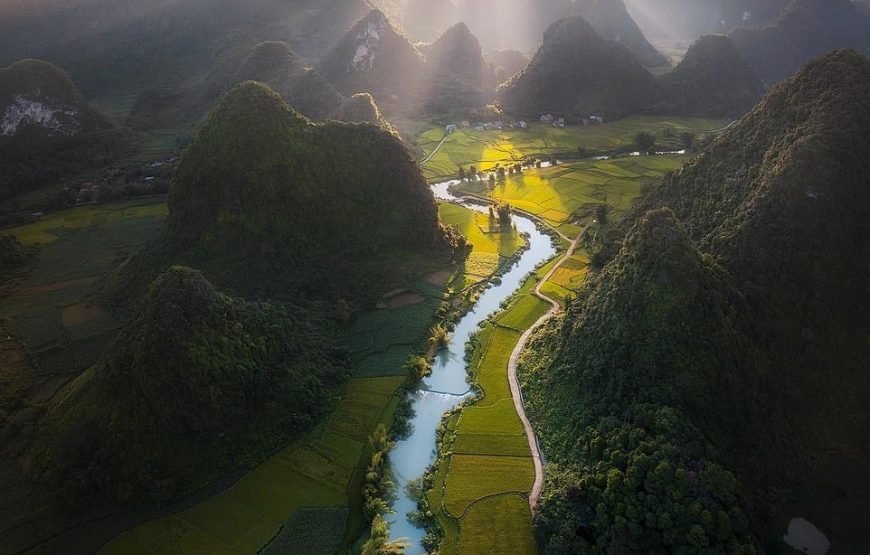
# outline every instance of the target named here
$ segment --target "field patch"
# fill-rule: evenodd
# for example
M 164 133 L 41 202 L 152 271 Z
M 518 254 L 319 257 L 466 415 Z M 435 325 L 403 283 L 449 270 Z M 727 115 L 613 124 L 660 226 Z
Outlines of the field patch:
M 64 308 L 62 318 L 62 324 L 66 327 L 78 326 L 99 318 L 105 315 L 105 311 L 100 304 L 94 301 L 84 301 Z
M 286 523 L 276 538 L 259 553 L 263 555 L 285 555 L 295 553 L 310 555 L 333 555 L 340 550 L 342 539 L 349 515 L 349 510 L 344 508 L 306 508 L 299 508 Z
M 538 552 L 532 528 L 532 517 L 527 498 L 514 494 L 506 494 L 483 499 L 472 505 L 460 523 L 458 549 L 459 553 L 467 554 L 488 553 L 509 553 L 513 555 L 532 555 Z
M 465 514 L 466 509 L 478 500 L 494 495 L 506 493 L 516 493 L 525 494 L 530 490 L 534 480 L 534 467 L 530 457 L 471 455 L 454 454 L 451 458 L 450 466 L 446 481 L 446 493 L 443 506 L 455 517 L 460 518 Z

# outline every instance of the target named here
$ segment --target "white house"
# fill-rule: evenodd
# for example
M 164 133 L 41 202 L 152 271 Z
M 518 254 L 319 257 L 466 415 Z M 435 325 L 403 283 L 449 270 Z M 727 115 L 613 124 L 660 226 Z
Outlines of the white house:
M 445 129 L 447 134 L 449 134 L 456 133 L 459 129 L 457 125 L 455 124 L 448 124 Z
M 461 122 L 461 127 L 464 129 L 468 129 L 471 127 L 471 123 L 467 120 L 465 120 Z
M 521 121 L 517 124 L 520 129 L 527 130 L 529 127 L 528 123 L 525 121 Z
M 603 116 L 599 115 L 591 115 L 589 119 L 594 122 L 601 124 L 605 124 L 605 119 Z
M 560 117 L 553 122 L 553 126 L 557 128 L 564 128 L 565 126 L 565 119 L 562 117 Z
M 553 123 L 554 119 L 555 119 L 553 115 L 551 114 L 545 114 L 540 117 L 540 121 L 543 123 Z

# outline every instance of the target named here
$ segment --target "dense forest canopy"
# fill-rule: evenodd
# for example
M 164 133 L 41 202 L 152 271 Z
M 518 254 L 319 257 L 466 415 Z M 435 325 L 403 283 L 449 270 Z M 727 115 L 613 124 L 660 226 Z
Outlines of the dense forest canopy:
M 747 538 L 746 517 L 758 539 L 771 523 L 763 517 L 799 496 L 805 484 L 834 483 L 831 488 L 849 488 L 857 475 L 867 484 L 866 457 L 870 449 L 860 431 L 867 428 L 870 382 L 864 370 L 868 332 L 862 318 L 870 304 L 866 192 L 870 171 L 860 130 L 870 125 L 870 63 L 854 51 L 837 51 L 809 64 L 797 76 L 772 90 L 757 108 L 695 160 L 657 186 L 638 204 L 622 248 L 572 305 L 563 319 L 540 335 L 525 359 L 525 387 L 548 454 L 559 467 L 537 519 L 543 542 L 555 550 L 620 548 L 644 551 L 655 546 L 715 547 L 730 552 L 750 552 L 759 545 Z M 869 511 L 865 496 L 857 492 L 836 506 L 804 500 L 798 510 L 856 549 L 860 534 L 846 515 Z M 627 507 L 645 503 L 656 494 L 649 470 L 667 463 L 668 492 L 685 491 L 682 482 L 701 496 L 699 511 L 674 513 L 660 497 L 651 507 L 657 517 Z M 668 448 L 635 470 L 637 451 L 651 433 L 668 438 Z M 611 498 L 609 473 L 620 476 L 635 472 L 641 481 L 619 480 Z M 705 484 L 703 469 L 721 465 L 735 474 L 718 470 L 715 483 Z M 674 418 L 663 427 L 648 420 L 663 410 Z M 703 503 L 725 499 L 719 487 L 736 496 L 717 508 Z M 834 463 L 845 471 L 840 482 L 827 473 Z

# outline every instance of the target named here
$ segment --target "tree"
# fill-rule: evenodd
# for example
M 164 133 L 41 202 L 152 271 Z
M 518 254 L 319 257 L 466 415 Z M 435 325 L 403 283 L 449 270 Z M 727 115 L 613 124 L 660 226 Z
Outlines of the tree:
M 654 154 L 656 143 L 656 136 L 648 132 L 639 132 L 635 137 L 635 143 L 638 149 L 642 153 Z
M 606 225 L 608 221 L 608 217 L 610 212 L 610 208 L 608 204 L 605 203 L 597 204 L 595 213 L 597 222 L 602 225 Z
M 362 552 L 363 555 L 399 555 L 403 554 L 406 546 L 404 542 L 399 541 L 393 542 L 388 542 L 389 532 L 389 526 L 385 519 L 380 515 L 376 515 L 373 520 L 369 540 L 363 545 Z
M 466 172 L 464 167 L 460 165 L 458 172 L 459 179 L 463 181 L 466 180 Z
M 691 151 L 694 145 L 695 139 L 695 134 L 688 132 L 683 132 L 680 136 L 680 140 L 682 145 L 687 151 Z
M 578 146 L 577 149 L 579 159 L 580 158 L 586 158 L 588 154 L 586 148 L 582 146 Z

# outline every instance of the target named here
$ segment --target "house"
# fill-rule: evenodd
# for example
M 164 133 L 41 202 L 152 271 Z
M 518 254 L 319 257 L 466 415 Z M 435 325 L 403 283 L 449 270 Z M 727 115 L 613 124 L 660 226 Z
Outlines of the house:
M 553 127 L 560 128 L 564 128 L 565 126 L 565 120 L 562 116 L 553 122 Z
M 461 127 L 464 129 L 468 129 L 471 127 L 471 123 L 469 121 L 465 120 L 461 122 Z
M 547 123 L 548 124 L 553 123 L 555 119 L 553 115 L 551 114 L 545 114 L 540 117 L 540 121 L 543 123 Z
M 527 130 L 529 127 L 528 123 L 525 121 L 521 121 L 518 123 L 518 127 L 523 130 Z
M 501 121 L 497 121 L 493 123 L 493 128 L 497 130 L 502 130 L 504 127 L 504 123 Z
M 455 124 L 448 124 L 445 129 L 447 134 L 449 134 L 456 133 L 459 129 L 457 125 Z
M 585 117 L 580 119 L 580 123 L 584 126 L 586 126 L 590 125 L 590 119 Z
M 589 119 L 593 122 L 601 124 L 605 124 L 605 119 L 603 116 L 599 115 L 591 115 Z
M 480 123 L 476 123 L 474 127 L 475 131 L 484 131 L 485 129 L 485 128 L 484 124 Z

